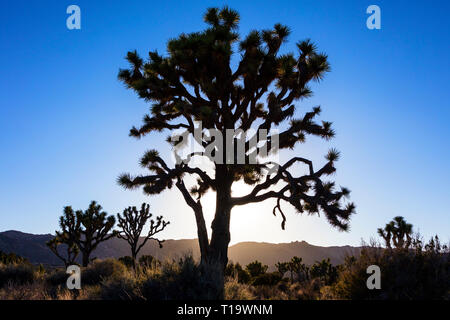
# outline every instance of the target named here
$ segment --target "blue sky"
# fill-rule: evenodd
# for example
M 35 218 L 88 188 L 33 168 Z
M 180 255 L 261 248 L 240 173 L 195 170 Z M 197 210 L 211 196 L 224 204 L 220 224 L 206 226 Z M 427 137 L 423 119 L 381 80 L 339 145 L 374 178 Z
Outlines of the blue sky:
M 450 170 L 448 141 L 450 137 L 449 42 L 448 14 L 450 5 L 449 1 L 202 1 L 16 1 L 2 2 L 0 6 L 0 56 L 2 75 L 0 79 L 0 147 L 2 151 L 0 166 L 0 231 L 13 229 L 34 233 L 53 233 L 64 205 L 85 209 L 91 200 L 97 200 L 112 215 L 129 205 L 138 205 L 143 201 L 150 202 L 154 213 L 163 215 L 172 222 L 163 236 L 167 238 L 195 238 L 196 232 L 194 216 L 176 190 L 150 198 L 137 191 L 124 190 L 116 184 L 116 177 L 123 172 L 139 173 L 138 159 L 146 149 L 157 147 L 167 156 L 170 150 L 160 142 L 167 134 L 149 136 L 139 142 L 127 136 L 131 126 L 139 124 L 148 106 L 116 80 L 118 69 L 127 66 L 124 57 L 127 51 L 136 49 L 143 57 L 152 48 L 164 53 L 167 40 L 185 32 L 199 31 L 203 28 L 202 15 L 207 7 L 227 5 L 239 11 L 241 17 L 240 32 L 245 35 L 249 30 L 269 28 L 279 21 L 293 30 L 284 52 L 295 51 L 295 42 L 310 37 L 329 57 L 332 70 L 321 83 L 313 86 L 315 96 L 300 103 L 299 112 L 320 104 L 323 110 L 322 119 L 333 122 L 338 136 L 330 142 L 314 140 L 295 150 L 295 154 L 307 156 L 320 164 L 327 149 L 336 146 L 343 155 L 337 166 L 336 182 L 350 188 L 357 210 L 347 234 L 333 230 L 323 218 L 296 215 L 288 209 L 287 230 L 281 231 L 279 219 L 272 216 L 270 202 L 232 211 L 231 229 L 232 243 L 243 241 L 285 242 L 302 240 L 321 245 L 358 245 L 361 240 L 375 235 L 376 229 L 397 215 L 402 215 L 427 237 L 437 234 L 449 241 L 450 222 L 448 210 Z M 69 31 L 66 26 L 66 7 L 75 3 L 81 7 L 82 29 Z M 375 3 L 381 8 L 382 30 L 366 29 L 366 7 Z M 204 203 L 210 208 L 212 197 L 208 196 Z M 211 221 L 212 213 L 207 210 L 207 223 Z

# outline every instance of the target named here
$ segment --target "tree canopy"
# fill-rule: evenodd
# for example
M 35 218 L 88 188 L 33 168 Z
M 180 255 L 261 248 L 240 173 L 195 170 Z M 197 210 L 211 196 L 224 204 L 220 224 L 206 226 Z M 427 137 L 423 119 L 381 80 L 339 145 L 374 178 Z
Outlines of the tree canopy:
M 239 13 L 229 8 L 209 8 L 204 16 L 207 27 L 204 31 L 182 34 L 167 43 L 167 56 L 151 50 L 146 58 L 141 58 L 136 51 L 129 51 L 126 57 L 131 67 L 119 71 L 118 78 L 130 89 L 134 90 L 138 96 L 151 104 L 150 112 L 145 115 L 142 125 L 131 128 L 129 135 L 138 139 L 153 132 L 182 130 L 194 136 L 195 121 L 200 121 L 204 129 L 216 129 L 224 134 L 227 129 L 255 129 L 259 143 L 256 148 L 249 143 L 253 137 L 236 134 L 235 139 L 245 139 L 245 157 L 272 144 L 276 137 L 272 134 L 262 137 L 260 129 L 270 130 L 276 128 L 281 130 L 277 136 L 279 149 L 291 149 L 306 141 L 308 136 L 316 136 L 328 140 L 336 135 L 330 122 L 317 120 L 322 107 L 316 106 L 306 111 L 298 108 L 297 103 L 312 95 L 310 83 L 320 81 L 330 69 L 327 55 L 318 51 L 317 46 L 308 39 L 296 43 L 297 53 L 281 53 L 282 44 L 286 42 L 291 30 L 286 26 L 279 24 L 268 30 L 254 30 L 242 39 L 238 33 Z M 325 179 L 335 172 L 335 163 L 339 157 L 339 152 L 332 148 L 325 157 L 325 163 L 317 169 L 305 155 L 294 156 L 285 163 L 277 163 L 276 172 L 263 171 L 274 164 L 258 158 L 258 163 L 229 164 L 225 161 L 213 161 L 215 169 L 211 172 L 202 167 L 190 165 L 189 160 L 194 156 L 205 157 L 202 153 L 189 154 L 179 163 L 170 166 L 156 150 L 148 150 L 139 161 L 142 167 L 149 170 L 149 174 L 139 175 L 122 174 L 118 180 L 121 185 L 130 189 L 142 187 L 145 194 L 153 195 L 176 186 L 195 213 L 202 258 L 209 255 L 218 256 L 226 263 L 226 249 L 230 240 L 229 229 L 230 210 L 235 206 L 264 201 L 270 199 L 275 200 L 274 214 L 280 213 L 282 220 L 281 225 L 284 230 L 286 218 L 281 206 L 282 202 L 292 205 L 300 213 L 317 214 L 322 213 L 332 225 L 341 230 L 348 230 L 350 216 L 354 213 L 355 205 L 343 199 L 349 195 L 349 190 Z M 212 233 L 210 242 L 205 224 L 201 199 L 208 190 L 216 191 L 216 211 L 212 225 Z M 234 197 L 231 192 L 232 184 L 240 179 L 253 188 L 246 196 Z M 196 138 L 196 143 L 206 149 L 212 144 L 211 137 L 206 134 Z M 198 181 L 191 189 L 185 185 L 186 176 L 194 176 Z M 292 168 L 303 164 L 306 169 L 305 175 Z M 183 142 L 168 140 L 174 147 Z M 235 64 L 232 60 L 236 55 L 240 61 Z M 223 142 L 223 149 L 231 148 Z

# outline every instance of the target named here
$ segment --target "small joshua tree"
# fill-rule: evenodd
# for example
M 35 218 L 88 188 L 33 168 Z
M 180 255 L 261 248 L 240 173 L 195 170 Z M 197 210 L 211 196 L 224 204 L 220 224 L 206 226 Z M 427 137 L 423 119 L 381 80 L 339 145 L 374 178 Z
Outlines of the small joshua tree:
M 403 217 L 397 215 L 392 221 L 387 224 L 384 229 L 378 228 L 377 232 L 384 240 L 387 248 L 392 248 L 393 245 L 396 248 L 410 248 L 412 240 L 411 236 L 413 227 L 412 224 L 407 223 Z
M 71 241 L 70 237 L 67 233 L 61 232 L 57 232 L 56 236 L 45 244 L 49 247 L 49 248 L 59 259 L 63 261 L 64 265 L 67 266 L 76 264 L 76 259 L 79 253 L 79 249 L 77 245 L 72 241 Z M 61 245 L 66 247 L 66 255 L 62 254 L 58 249 Z
M 319 278 L 324 281 L 325 284 L 328 285 L 334 282 L 337 278 L 337 268 L 331 264 L 329 257 L 328 259 L 323 259 L 322 261 L 318 262 L 311 266 L 311 271 L 310 273 L 312 278 Z
M 163 241 L 153 237 L 156 234 L 162 231 L 170 223 L 163 220 L 162 216 L 157 217 L 156 222 L 152 219 L 151 220 L 152 215 L 149 211 L 150 207 L 147 203 L 143 203 L 139 212 L 136 207 L 128 207 L 123 211 L 123 215 L 117 213 L 118 223 L 120 230 L 117 235 L 118 237 L 127 241 L 131 248 L 131 256 L 133 260 L 133 267 L 136 271 L 136 259 L 139 252 L 147 242 L 150 239 L 157 241 L 161 248 Z M 142 231 L 144 227 L 150 219 L 150 228 L 147 234 L 140 244 L 139 244 Z
M 386 247 L 388 248 L 392 248 L 391 243 L 392 236 L 395 228 L 395 225 L 393 221 L 392 221 L 386 225 L 384 229 L 380 228 L 377 229 L 378 234 L 384 239 Z
M 275 266 L 277 270 L 280 274 L 283 277 L 286 272 L 289 271 L 289 263 L 287 262 L 279 262 L 275 264 Z
M 247 272 L 251 275 L 250 276 L 254 278 L 260 275 L 265 274 L 268 268 L 268 266 L 267 265 L 263 265 L 262 263 L 258 261 L 254 261 L 254 262 L 249 263 L 246 267 Z
M 300 281 L 303 279 L 307 279 L 309 276 L 309 270 L 308 266 L 305 265 L 307 264 L 302 263 L 302 258 L 295 256 L 294 256 L 288 264 L 288 270 L 290 271 L 291 277 L 291 281 L 293 281 L 293 274 L 297 274 L 297 280 Z
M 86 267 L 92 259 L 90 259 L 90 255 L 97 247 L 100 243 L 116 236 L 116 232 L 111 230 L 114 226 L 115 222 L 114 216 L 107 216 L 107 213 L 102 211 L 102 207 L 93 200 L 88 209 L 84 211 L 80 210 L 74 212 L 71 206 L 64 207 L 64 214 L 60 218 L 60 222 L 61 232 L 56 231 L 56 239 L 54 243 L 48 244 L 51 249 L 56 248 L 58 244 L 66 244 L 71 250 L 75 250 L 75 245 L 82 254 L 82 266 Z

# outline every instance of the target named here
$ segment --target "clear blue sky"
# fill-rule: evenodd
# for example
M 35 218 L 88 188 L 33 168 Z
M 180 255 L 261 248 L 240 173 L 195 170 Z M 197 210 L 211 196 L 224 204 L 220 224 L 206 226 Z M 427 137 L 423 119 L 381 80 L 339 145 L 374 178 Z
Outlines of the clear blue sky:
M 342 153 L 336 177 L 338 183 L 351 188 L 358 214 L 353 218 L 349 234 L 333 230 L 323 218 L 295 215 L 288 209 L 287 231 L 281 231 L 278 218 L 272 216 L 270 203 L 232 211 L 232 242 L 247 241 L 284 242 L 302 240 L 321 245 L 358 245 L 361 239 L 376 235 L 376 229 L 397 215 L 402 215 L 427 237 L 437 233 L 448 241 L 450 228 L 449 209 L 450 154 L 449 23 L 450 2 L 443 1 L 170 1 L 1 1 L 0 14 L 0 56 L 1 66 L 0 91 L 0 231 L 13 229 L 34 233 L 53 233 L 64 205 L 85 209 L 91 200 L 97 200 L 110 213 L 116 213 L 129 205 L 138 205 L 144 200 L 152 203 L 152 212 L 165 215 L 172 223 L 164 234 L 165 238 L 195 238 L 196 234 L 194 217 L 176 190 L 149 199 L 140 192 L 124 190 L 114 182 L 121 172 L 138 173 L 138 159 L 147 148 L 158 147 L 168 156 L 170 150 L 160 142 L 165 135 L 154 135 L 138 141 L 128 137 L 128 129 L 139 124 L 148 106 L 117 81 L 118 68 L 127 66 L 124 57 L 127 51 L 137 49 L 144 57 L 151 48 L 164 53 L 167 40 L 184 32 L 200 31 L 204 26 L 202 16 L 206 7 L 228 5 L 241 13 L 241 34 L 253 29 L 269 28 L 278 21 L 291 27 L 292 33 L 284 51 L 294 51 L 296 41 L 310 37 L 329 56 L 332 69 L 323 82 L 314 86 L 314 97 L 302 103 L 302 111 L 320 103 L 323 110 L 322 119 L 332 121 L 338 136 L 331 142 L 313 140 L 295 152 L 320 162 L 328 147 L 337 147 Z M 82 30 L 69 31 L 66 27 L 66 9 L 72 3 L 81 7 Z M 366 29 L 366 8 L 373 3 L 381 7 L 382 30 Z M 208 212 L 208 224 L 212 213 Z

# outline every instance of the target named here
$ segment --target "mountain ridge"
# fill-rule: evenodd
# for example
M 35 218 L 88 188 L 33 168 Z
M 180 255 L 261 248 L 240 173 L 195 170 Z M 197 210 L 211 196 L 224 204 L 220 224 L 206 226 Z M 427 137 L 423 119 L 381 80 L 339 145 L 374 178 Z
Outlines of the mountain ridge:
M 228 250 L 229 260 L 244 265 L 256 260 L 268 265 L 272 271 L 276 262 L 289 260 L 294 256 L 302 257 L 304 262 L 309 265 L 329 257 L 331 262 L 336 265 L 342 263 L 347 255 L 359 255 L 361 247 L 345 246 L 333 246 L 325 247 L 312 245 L 305 241 L 294 241 L 287 243 L 279 243 L 244 241 L 230 246 Z M 48 248 L 45 243 L 55 236 L 48 234 L 34 234 L 13 230 L 0 232 L 0 250 L 6 253 L 14 253 L 24 257 L 34 264 L 41 263 L 45 265 L 60 266 L 61 262 Z M 139 256 L 144 255 L 151 255 L 161 260 L 178 258 L 191 253 L 195 260 L 201 258 L 197 239 L 166 239 L 163 244 L 163 248 L 160 249 L 156 241 L 149 241 L 142 249 Z M 100 244 L 92 255 L 100 259 L 111 258 L 118 258 L 129 254 L 129 247 L 125 240 L 113 238 Z

